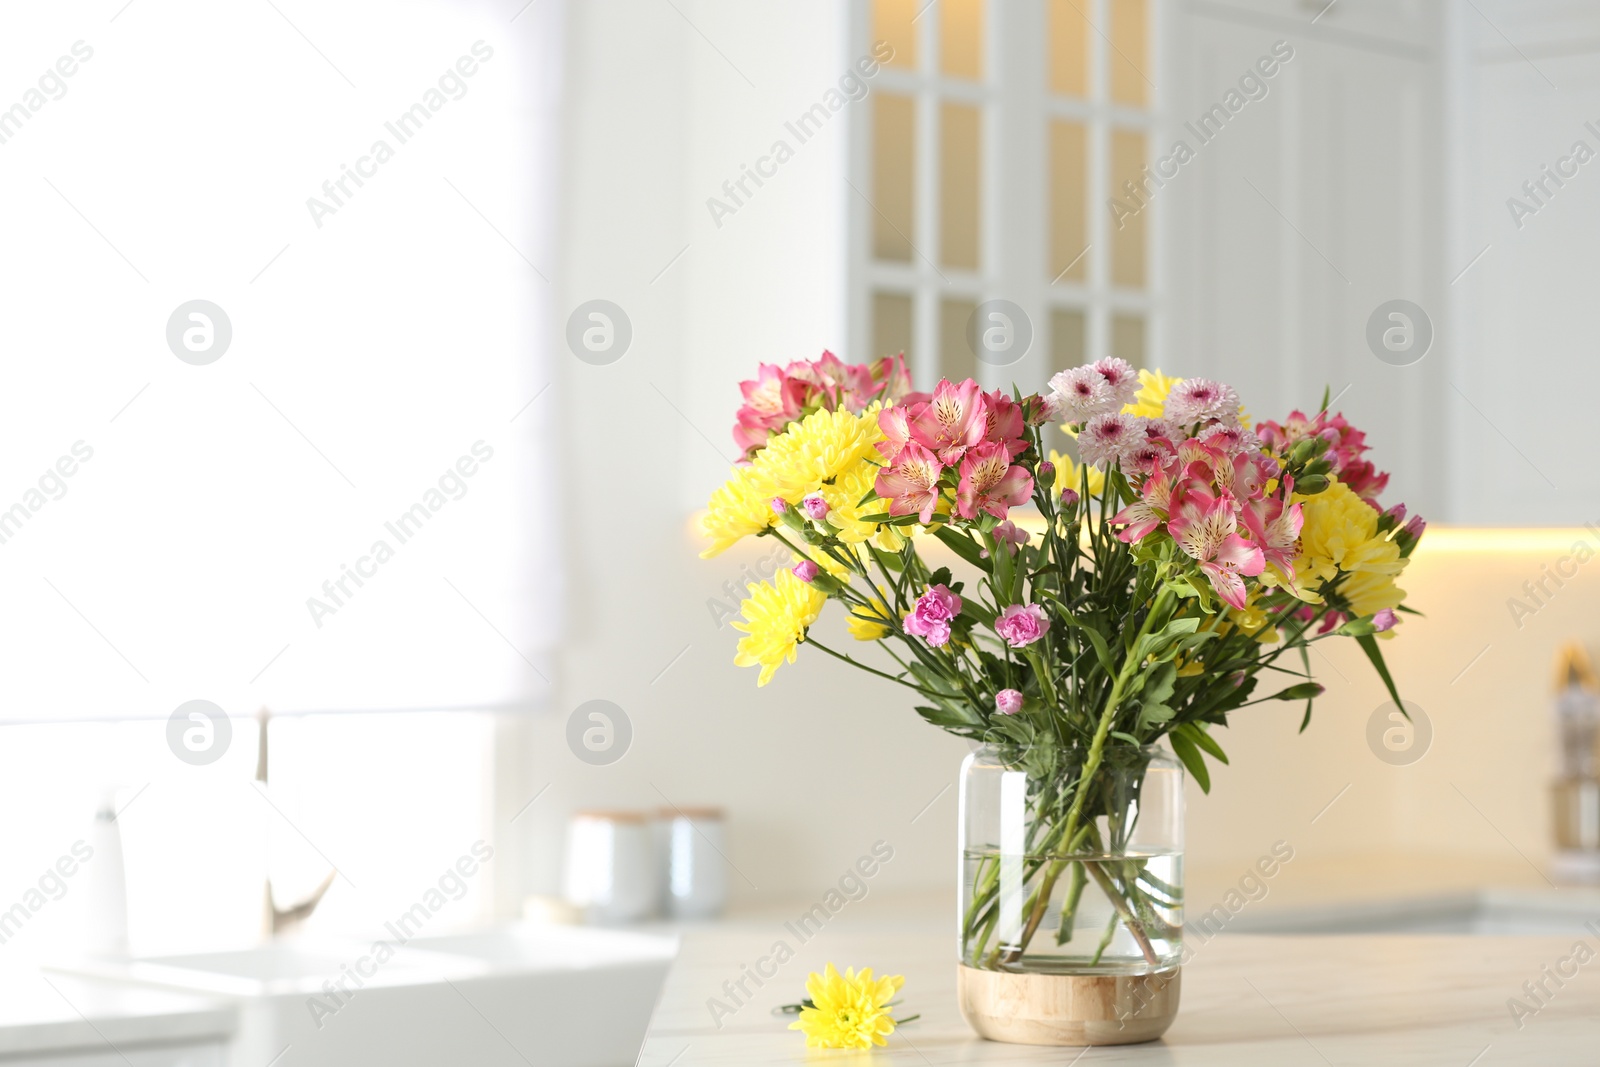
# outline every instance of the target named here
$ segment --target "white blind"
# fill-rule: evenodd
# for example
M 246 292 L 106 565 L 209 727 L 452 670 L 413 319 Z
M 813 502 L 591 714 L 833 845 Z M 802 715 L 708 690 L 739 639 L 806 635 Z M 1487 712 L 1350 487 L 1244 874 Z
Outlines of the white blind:
M 551 213 L 560 6 L 441 1 L 220 4 L 167 1 L 126 5 L 7 5 L 0 23 L 0 189 L 8 208 L 0 262 L 0 719 L 166 715 L 187 699 L 209 699 L 228 711 L 529 706 L 544 696 L 557 595 L 547 431 L 554 411 L 547 358 Z

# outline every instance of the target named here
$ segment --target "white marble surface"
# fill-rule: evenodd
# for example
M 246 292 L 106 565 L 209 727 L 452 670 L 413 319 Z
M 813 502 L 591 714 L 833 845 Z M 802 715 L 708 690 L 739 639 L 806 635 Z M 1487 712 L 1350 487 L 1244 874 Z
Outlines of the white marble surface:
M 141 1045 L 225 1042 L 238 1024 L 234 1007 L 209 998 L 18 967 L 0 970 L 0 1056 L 71 1050 L 103 1051 L 109 1053 Z
M 741 922 L 687 933 L 650 1027 L 640 1067 L 758 1066 L 794 1063 L 1045 1064 L 1215 1065 L 1221 1067 L 1400 1065 L 1470 1067 L 1521 1064 L 1554 1067 L 1600 1064 L 1600 937 L 1585 938 L 1596 955 L 1559 989 L 1519 1030 L 1506 1003 L 1573 950 L 1574 937 L 1398 936 L 1260 936 L 1224 934 L 1199 947 L 1185 970 L 1181 1015 L 1162 1041 L 1142 1045 L 1083 1049 L 1037 1048 L 984 1042 L 968 1030 L 955 1004 L 954 938 L 949 923 L 921 919 L 848 923 L 841 917 L 803 945 L 780 921 Z M 785 1029 L 791 1017 L 774 1017 L 772 1006 L 801 999 L 806 975 L 828 961 L 907 976 L 898 1014 L 923 1013 L 873 1053 L 806 1051 L 802 1035 Z M 734 1015 L 715 1026 L 707 999 L 727 997 L 722 985 L 768 954 L 780 939 L 797 953 L 757 990 Z

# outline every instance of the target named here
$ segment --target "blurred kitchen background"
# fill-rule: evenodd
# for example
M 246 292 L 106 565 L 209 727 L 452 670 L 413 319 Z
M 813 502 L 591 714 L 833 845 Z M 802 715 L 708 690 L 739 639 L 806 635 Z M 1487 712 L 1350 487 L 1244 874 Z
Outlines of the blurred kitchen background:
M 286 908 L 335 876 L 306 931 L 362 933 L 406 909 L 478 840 L 494 857 L 435 918 L 434 933 L 561 909 L 575 812 L 720 809 L 722 872 L 733 913 L 814 899 L 879 840 L 894 850 L 870 886 L 874 898 L 951 893 L 958 741 L 926 726 L 897 691 L 808 652 L 764 689 L 732 663 L 737 590 L 778 563 L 763 544 L 701 562 L 692 517 L 729 468 L 738 383 L 762 362 L 907 353 L 919 384 L 976 373 L 989 386 L 1040 387 L 1053 371 L 1104 355 L 1235 383 L 1257 419 L 1315 407 L 1327 387 L 1394 477 L 1386 494 L 1431 523 L 1402 583 L 1425 618 L 1407 618 L 1389 660 L 1428 731 L 1369 741 L 1385 693 L 1354 647 L 1329 645 L 1314 669 L 1329 689 L 1303 737 L 1298 706 L 1251 708 L 1221 738 L 1235 761 L 1189 809 L 1191 884 L 1230 881 L 1280 839 L 1297 851 L 1275 894 L 1389 896 L 1400 890 L 1543 885 L 1555 859 L 1550 783 L 1558 768 L 1551 692 L 1558 649 L 1570 640 L 1598 648 L 1600 477 L 1585 441 L 1597 388 L 1589 307 L 1600 272 L 1589 245 L 1600 211 L 1600 9 L 1558 0 L 858 0 L 818 3 L 711 0 L 363 0 L 332 6 L 117 0 L 0 13 L 0 190 L 10 206 L 0 264 L 6 384 L 0 395 L 0 508 L 23 507 L 0 531 L 0 811 L 0 907 L 23 898 L 111 797 L 124 854 L 128 945 L 137 953 L 213 950 L 259 939 L 265 878 Z M 174 356 L 167 320 L 191 299 L 212 301 L 232 323 L 226 351 L 204 366 Z M 1030 337 L 1025 355 L 1004 367 L 977 362 L 966 333 L 979 303 L 1009 300 Z M 91 894 L 65 894 L 10 936 L 7 952 L 49 954 L 79 935 Z M 225 710 L 232 735 L 212 763 L 178 758 L 168 718 L 191 699 Z M 1395 299 L 1420 308 L 1421 348 L 1385 361 L 1368 341 L 1369 319 Z M 257 785 L 260 707 L 270 708 L 270 778 Z

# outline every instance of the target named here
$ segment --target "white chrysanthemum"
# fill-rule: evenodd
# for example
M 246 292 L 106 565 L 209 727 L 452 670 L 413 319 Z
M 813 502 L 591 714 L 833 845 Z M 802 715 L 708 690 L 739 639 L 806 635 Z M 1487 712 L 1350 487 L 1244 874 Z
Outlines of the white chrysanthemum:
M 1175 424 L 1164 418 L 1139 417 L 1139 426 L 1143 437 L 1148 440 L 1164 439 L 1175 446 L 1188 438 L 1186 427 Z
M 1238 420 L 1239 398 L 1233 388 L 1225 384 L 1202 378 L 1187 378 L 1175 385 L 1167 395 L 1163 413 L 1166 418 L 1184 426 L 1190 426 L 1197 422 L 1214 418 L 1235 424 Z
M 1109 383 L 1092 365 L 1085 365 L 1055 374 L 1049 383 L 1053 391 L 1048 399 L 1052 416 L 1058 421 L 1074 424 L 1085 422 L 1097 415 L 1114 411 L 1121 406 Z
M 1115 412 L 1098 414 L 1089 420 L 1077 438 L 1082 462 L 1106 470 L 1114 462 L 1120 460 L 1129 448 L 1144 442 L 1139 418 Z
M 1109 357 L 1100 360 L 1091 365 L 1093 370 L 1098 373 L 1107 384 L 1110 389 L 1118 408 L 1133 402 L 1134 397 L 1140 387 L 1136 370 L 1127 361 L 1114 357 Z
M 1261 443 L 1254 432 L 1240 426 L 1223 423 L 1216 423 L 1201 430 L 1197 435 L 1197 439 L 1215 447 L 1220 447 L 1229 455 L 1259 452 Z

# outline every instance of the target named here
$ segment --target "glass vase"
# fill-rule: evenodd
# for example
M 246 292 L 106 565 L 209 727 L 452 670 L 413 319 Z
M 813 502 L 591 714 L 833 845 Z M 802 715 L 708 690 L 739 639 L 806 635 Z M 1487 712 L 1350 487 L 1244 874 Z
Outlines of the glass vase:
M 1036 1044 L 1109 1044 L 1148 1040 L 1164 1031 L 1176 1013 L 1183 924 L 1183 765 L 1159 748 L 1107 744 L 1096 767 L 1080 751 L 1046 768 L 1032 752 L 988 746 L 978 748 L 963 763 L 960 798 L 960 883 L 958 941 L 963 1012 L 985 1037 Z

